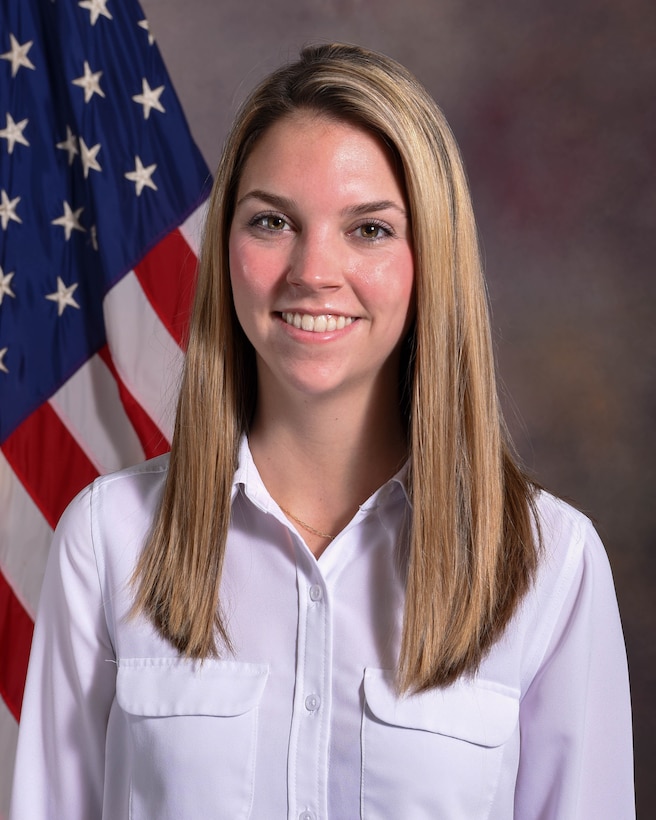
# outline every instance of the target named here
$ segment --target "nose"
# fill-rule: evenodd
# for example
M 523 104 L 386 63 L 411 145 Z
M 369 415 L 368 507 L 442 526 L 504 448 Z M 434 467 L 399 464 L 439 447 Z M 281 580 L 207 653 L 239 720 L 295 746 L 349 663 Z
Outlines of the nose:
M 327 232 L 313 231 L 307 231 L 298 236 L 290 261 L 287 277 L 287 281 L 291 284 L 307 290 L 332 289 L 339 288 L 343 282 L 344 261 L 340 249 L 339 241 L 329 236 Z

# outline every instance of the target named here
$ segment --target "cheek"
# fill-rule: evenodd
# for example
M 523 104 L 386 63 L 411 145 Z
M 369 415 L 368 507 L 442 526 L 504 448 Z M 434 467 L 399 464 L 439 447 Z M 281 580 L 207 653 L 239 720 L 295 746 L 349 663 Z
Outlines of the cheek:
M 397 258 L 391 267 L 386 278 L 387 286 L 385 290 L 390 318 L 395 329 L 395 333 L 400 340 L 406 335 L 415 317 L 415 296 L 414 263 L 412 253 L 408 251 Z
M 280 286 L 280 282 L 284 279 L 284 255 L 277 248 L 266 248 L 257 242 L 247 238 L 240 238 L 238 235 L 229 239 L 229 262 L 230 276 L 235 302 L 240 295 L 253 302 L 273 298 Z
M 257 297 L 253 290 L 253 281 L 252 270 L 244 244 L 235 241 L 231 238 L 229 242 L 229 268 L 233 302 L 238 321 L 251 342 L 252 328 L 252 313 Z
M 243 241 L 241 242 L 230 236 L 228 248 L 229 252 L 229 267 L 230 275 L 233 291 L 239 289 L 241 285 L 247 278 L 247 272 L 249 267 L 247 250 Z
M 244 304 L 251 303 L 259 298 L 265 290 L 265 280 L 261 273 L 258 254 L 247 242 L 231 239 L 229 243 L 229 263 L 230 277 L 235 305 L 239 315 L 240 309 Z
M 407 307 L 407 314 L 406 329 L 414 319 L 416 314 L 416 287 L 414 267 L 414 256 L 410 250 L 403 271 L 403 283 L 404 303 Z
M 415 284 L 414 267 L 414 255 L 410 247 L 406 247 L 404 251 L 400 256 L 397 267 L 397 278 L 400 298 L 406 307 L 412 307 L 414 303 Z
M 399 324 L 407 325 L 414 315 L 414 260 L 410 250 L 394 256 L 376 271 L 376 275 L 370 283 L 372 290 L 376 292 L 380 304 L 385 306 L 386 310 L 397 317 Z

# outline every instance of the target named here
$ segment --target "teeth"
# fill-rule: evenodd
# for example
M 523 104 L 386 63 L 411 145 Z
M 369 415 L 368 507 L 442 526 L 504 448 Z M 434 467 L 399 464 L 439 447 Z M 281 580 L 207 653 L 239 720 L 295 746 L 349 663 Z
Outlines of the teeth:
M 330 314 L 315 316 L 309 314 L 305 314 L 286 312 L 282 312 L 282 318 L 286 323 L 293 326 L 298 329 L 302 329 L 306 331 L 320 333 L 328 331 L 340 330 L 349 325 L 355 320 L 351 317 L 346 317 L 342 315 L 337 316 Z

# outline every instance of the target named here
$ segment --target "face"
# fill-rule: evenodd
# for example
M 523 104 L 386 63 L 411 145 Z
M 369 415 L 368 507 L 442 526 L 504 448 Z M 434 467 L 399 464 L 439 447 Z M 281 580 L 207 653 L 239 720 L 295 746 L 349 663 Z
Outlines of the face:
M 342 394 L 354 399 L 382 389 L 398 390 L 399 345 L 411 322 L 414 268 L 406 197 L 387 148 L 376 136 L 360 127 L 307 112 L 294 114 L 275 123 L 260 138 L 246 161 L 238 187 L 235 211 L 229 237 L 230 274 L 236 314 L 257 355 L 258 391 L 283 390 L 315 395 Z

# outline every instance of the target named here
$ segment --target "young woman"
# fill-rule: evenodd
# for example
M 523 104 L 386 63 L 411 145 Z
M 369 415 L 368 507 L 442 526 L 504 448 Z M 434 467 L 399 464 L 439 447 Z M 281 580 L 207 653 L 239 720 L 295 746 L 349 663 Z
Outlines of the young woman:
M 456 145 L 439 109 L 412 76 L 391 60 L 349 45 L 306 48 L 299 61 L 272 74 L 247 100 L 228 139 L 211 197 L 172 452 L 168 456 L 99 480 L 73 502 L 58 527 L 42 598 L 25 698 L 14 790 L 13 819 L 275 818 L 445 818 L 623 820 L 633 816 L 631 735 L 626 660 L 613 586 L 605 552 L 587 519 L 532 484 L 511 455 L 498 405 L 485 292 L 469 196 Z

